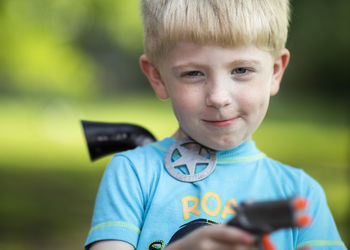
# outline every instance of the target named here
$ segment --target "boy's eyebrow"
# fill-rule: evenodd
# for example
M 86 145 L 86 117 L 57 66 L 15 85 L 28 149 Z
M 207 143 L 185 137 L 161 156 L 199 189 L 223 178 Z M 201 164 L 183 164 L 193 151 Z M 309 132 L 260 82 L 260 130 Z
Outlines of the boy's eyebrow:
M 244 64 L 255 65 L 260 65 L 261 63 L 260 61 L 252 59 L 237 59 L 239 60 L 235 60 L 229 63 L 228 65 Z
M 257 60 L 251 59 L 238 59 L 228 62 L 225 66 L 230 67 L 239 66 L 237 65 L 251 66 L 257 66 L 261 65 L 261 62 Z M 188 62 L 190 63 L 186 63 L 182 64 L 180 63 L 171 68 L 174 70 L 181 70 L 182 68 L 195 67 L 193 68 L 207 67 L 208 64 L 204 64 L 192 62 Z

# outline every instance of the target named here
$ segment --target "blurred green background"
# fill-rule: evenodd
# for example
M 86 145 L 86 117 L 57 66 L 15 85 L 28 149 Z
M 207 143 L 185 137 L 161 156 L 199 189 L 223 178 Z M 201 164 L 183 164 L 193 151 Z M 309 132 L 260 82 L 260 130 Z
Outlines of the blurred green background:
M 122 1 L 110 0 L 0 0 L 0 229 L 0 249 L 10 250 L 53 249 L 82 249 L 89 227 L 99 180 L 110 157 L 90 163 L 79 120 L 81 119 L 112 122 L 127 122 L 139 124 L 149 129 L 159 138 L 169 135 L 177 128 L 169 103 L 158 101 L 155 97 L 138 67 L 138 58 L 142 51 L 142 30 L 137 0 Z M 328 202 L 345 243 L 350 247 L 349 178 L 349 82 L 350 34 L 348 30 L 350 7 L 350 0 L 323 1 L 315 0 L 292 0 L 293 15 L 288 46 L 292 54 L 291 61 L 278 96 L 272 98 L 270 110 L 264 122 L 254 137 L 259 147 L 270 156 L 288 164 L 304 169 L 319 181 L 326 191 Z

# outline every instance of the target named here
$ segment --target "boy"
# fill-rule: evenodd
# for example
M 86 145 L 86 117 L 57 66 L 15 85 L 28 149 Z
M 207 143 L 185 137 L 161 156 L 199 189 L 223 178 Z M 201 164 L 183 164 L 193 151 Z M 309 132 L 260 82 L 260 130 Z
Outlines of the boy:
M 313 222 L 309 227 L 276 231 L 271 236 L 278 249 L 299 249 L 307 245 L 317 249 L 345 249 L 328 208 L 323 190 L 318 183 L 302 171 L 282 164 L 267 157 L 257 149 L 251 137 L 265 116 L 270 96 L 277 94 L 283 74 L 288 64 L 290 55 L 285 46 L 288 28 L 289 8 L 287 0 L 142 0 L 142 7 L 145 30 L 145 55 L 140 56 L 140 66 L 159 99 L 170 99 L 179 127 L 175 134 L 156 143 L 115 155 L 107 167 L 98 193 L 92 225 L 85 247 L 92 250 L 111 249 L 215 249 L 250 249 L 254 247 L 254 237 L 246 232 L 224 225 L 235 213 L 235 209 L 242 201 L 252 198 L 259 200 L 268 200 L 286 198 L 296 195 L 306 197 L 311 202 L 308 212 L 313 218 Z

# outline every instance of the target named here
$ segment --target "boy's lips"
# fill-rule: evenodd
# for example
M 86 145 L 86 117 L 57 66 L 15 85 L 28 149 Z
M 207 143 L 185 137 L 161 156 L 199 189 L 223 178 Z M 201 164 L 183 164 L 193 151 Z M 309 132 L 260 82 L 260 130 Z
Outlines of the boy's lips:
M 231 125 L 236 122 L 239 118 L 240 117 L 234 117 L 234 118 L 218 120 L 206 120 L 204 119 L 203 121 L 208 124 L 212 126 L 219 127 L 227 127 Z

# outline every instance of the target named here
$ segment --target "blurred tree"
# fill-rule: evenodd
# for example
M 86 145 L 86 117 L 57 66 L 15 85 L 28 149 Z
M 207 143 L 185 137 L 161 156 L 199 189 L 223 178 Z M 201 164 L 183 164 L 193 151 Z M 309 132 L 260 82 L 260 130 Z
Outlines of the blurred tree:
M 1 49 L 0 59 L 1 73 L 7 81 L 1 81 L 1 89 L 10 92 L 29 94 L 45 94 L 77 96 L 81 95 L 88 94 L 92 87 L 95 80 L 95 71 L 97 66 L 94 63 L 88 56 L 77 49 L 69 42 L 78 28 L 84 14 L 78 6 L 74 9 L 80 11 L 73 13 L 62 12 L 53 1 L 31 1 L 5 0 L 1 2 L 0 24 L 1 22 L 1 39 L 0 43 Z M 64 22 L 72 22 L 64 27 Z M 58 16 L 65 14 L 65 18 Z
M 136 0 L 125 2 L 109 0 L 81 0 L 77 1 L 61 0 L 44 1 L 36 0 L 25 1 L 19 0 L 2 0 L 0 4 L 0 44 L 1 48 L 0 57 L 0 89 L 2 93 L 20 94 L 37 96 L 44 95 L 53 96 L 58 95 L 76 97 L 90 96 L 99 91 L 99 86 L 103 86 L 103 81 L 107 79 L 106 75 L 110 75 L 114 70 L 104 66 L 112 61 L 97 60 L 102 57 L 98 54 L 108 53 L 108 58 L 117 57 L 121 50 L 126 51 L 124 57 L 129 57 L 135 51 L 141 52 L 142 46 L 142 30 Z M 93 46 L 83 46 L 87 44 L 97 45 L 99 49 Z M 115 76 L 110 81 L 116 81 Z
M 350 34 L 348 26 L 350 23 L 350 1 L 346 0 L 325 1 L 313 0 L 304 1 L 300 0 L 292 0 L 292 19 L 287 47 L 291 50 L 291 62 L 287 71 L 286 84 L 283 86 L 282 91 L 303 94 L 327 95 L 333 97 L 345 97 L 349 83 L 347 79 L 350 51 Z

